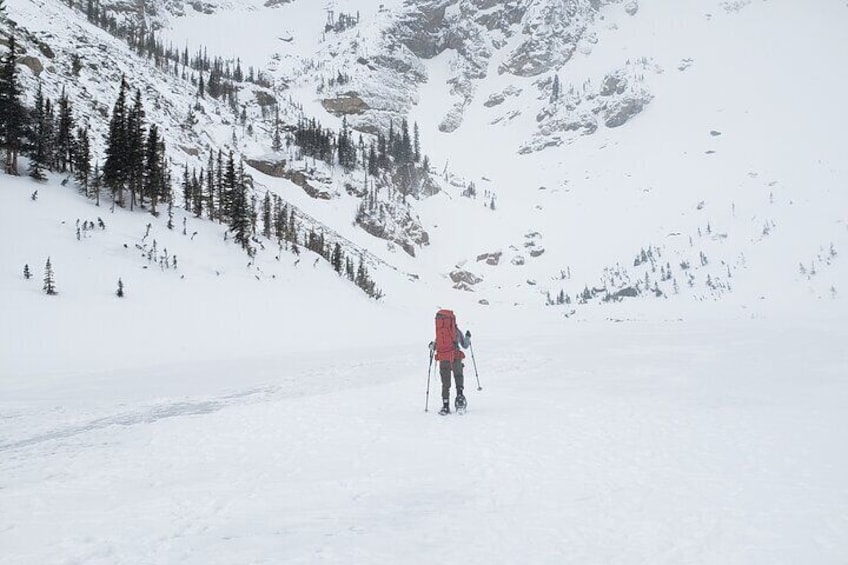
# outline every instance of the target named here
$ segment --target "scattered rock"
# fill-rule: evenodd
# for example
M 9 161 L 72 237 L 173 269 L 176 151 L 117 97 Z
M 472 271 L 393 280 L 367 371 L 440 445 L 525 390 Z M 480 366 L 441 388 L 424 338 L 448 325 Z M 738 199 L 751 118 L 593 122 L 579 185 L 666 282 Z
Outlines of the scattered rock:
M 488 99 L 484 102 L 484 106 L 490 108 L 501 104 L 507 99 L 503 93 L 496 93 L 491 95 L 490 95 Z
M 488 300 L 484 299 L 482 299 L 477 302 L 482 305 L 486 305 L 488 306 L 490 304 Z
M 496 251 L 498 252 L 485 253 L 477 256 L 477 262 L 484 261 L 489 265 L 496 266 L 498 265 L 502 255 L 502 251 Z
M 540 256 L 545 253 L 545 249 L 543 248 L 537 248 L 536 249 L 532 249 L 529 253 L 531 257 L 535 258 Z
M 276 161 L 248 159 L 245 162 L 250 166 L 263 173 L 276 178 L 283 178 L 289 180 L 304 190 L 307 194 L 313 198 L 323 200 L 329 200 L 332 198 L 331 194 L 320 190 L 311 185 L 307 176 L 301 171 L 293 171 L 286 168 L 286 160 Z
M 446 133 L 451 133 L 457 130 L 463 122 L 464 114 L 464 102 L 459 102 L 453 106 L 449 112 L 445 116 L 438 127 L 439 131 Z
M 511 261 L 512 265 L 520 266 L 525 265 L 526 261 L 526 259 L 521 255 L 516 255 Z
M 361 99 L 357 93 L 353 92 L 347 92 L 336 98 L 324 99 L 321 102 L 323 107 L 330 113 L 337 116 L 352 115 L 359 115 L 364 113 L 371 108 L 365 101 Z
M 618 71 L 608 74 L 604 79 L 600 92 L 600 96 L 611 96 L 614 94 L 623 94 L 627 88 L 628 82 L 626 77 L 622 71 Z
M 481 283 L 483 279 L 466 270 L 458 269 L 451 272 L 449 276 L 454 283 L 456 289 L 460 285 L 468 287 Z
M 638 296 L 638 292 L 636 288 L 632 287 L 626 287 L 612 294 L 611 297 L 612 300 L 620 300 L 626 297 L 631 298 Z
M 17 62 L 22 65 L 28 67 L 37 77 L 42 73 L 44 69 L 43 65 L 39 59 L 35 57 L 31 56 L 23 56 L 18 59 Z
M 42 54 L 47 58 L 51 60 L 55 58 L 55 54 L 48 44 L 42 42 L 38 42 L 38 47 Z
M 633 0 L 625 4 L 625 9 L 626 13 L 632 16 L 636 15 L 639 9 L 638 1 Z
M 272 95 L 266 92 L 258 89 L 255 93 L 255 97 L 259 106 L 262 107 L 267 107 L 276 105 L 276 98 Z
M 719 131 L 715 130 L 711 130 L 710 133 L 710 135 L 714 137 L 720 136 L 723 134 Z
M 608 105 L 604 111 L 604 122 L 607 127 L 611 128 L 620 127 L 637 115 L 642 112 L 645 106 L 653 97 L 645 92 L 643 97 L 626 97 Z

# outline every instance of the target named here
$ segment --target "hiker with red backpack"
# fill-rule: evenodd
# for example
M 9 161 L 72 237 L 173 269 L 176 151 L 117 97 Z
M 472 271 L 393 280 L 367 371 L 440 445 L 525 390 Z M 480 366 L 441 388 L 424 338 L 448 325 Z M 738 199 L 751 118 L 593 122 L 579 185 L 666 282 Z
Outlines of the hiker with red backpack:
M 439 363 L 439 368 L 442 384 L 442 395 L 443 405 L 438 414 L 445 415 L 450 413 L 450 398 L 451 376 L 452 372 L 456 385 L 455 409 L 460 413 L 464 412 L 467 405 L 467 402 L 463 393 L 464 389 L 463 360 L 465 356 L 460 348 L 467 349 L 470 345 L 471 334 L 468 330 L 463 334 L 457 325 L 455 314 L 449 310 L 438 310 L 435 320 L 436 332 L 436 340 L 430 343 L 431 363 L 435 352 L 435 358 Z M 429 371 L 428 373 L 428 396 L 429 394 Z

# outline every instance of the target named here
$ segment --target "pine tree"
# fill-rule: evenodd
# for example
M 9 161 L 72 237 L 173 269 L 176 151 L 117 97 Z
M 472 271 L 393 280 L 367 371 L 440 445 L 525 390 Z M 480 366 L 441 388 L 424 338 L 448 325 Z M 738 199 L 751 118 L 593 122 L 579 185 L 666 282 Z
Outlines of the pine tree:
M 190 208 L 193 200 L 192 185 L 189 176 L 188 164 L 184 165 L 182 185 L 183 195 L 183 207 L 187 212 Z
M 234 171 L 234 163 L 232 151 L 230 153 L 227 165 L 226 184 L 232 187 L 230 201 L 230 219 L 231 217 L 230 227 L 234 233 L 235 239 L 244 249 L 250 252 L 250 238 L 251 234 L 250 225 L 250 217 L 251 211 L 249 208 L 247 189 L 243 172 L 243 165 L 240 166 L 237 178 Z
M 17 74 L 16 63 L 18 52 L 14 35 L 9 36 L 8 51 L 0 64 L 0 144 L 6 151 L 6 157 L 5 170 L 7 174 L 18 175 L 17 159 L 21 148 L 21 141 L 26 123 L 26 113 L 21 100 L 21 87 Z
M 163 146 L 162 141 L 158 134 L 158 129 L 155 124 L 151 124 L 144 148 L 144 158 L 145 162 L 142 171 L 143 188 L 141 192 L 141 201 L 143 204 L 145 195 L 149 197 L 151 202 L 151 213 L 156 216 L 156 205 L 159 200 L 166 197 L 164 183 L 165 172 L 164 163 Z
M 45 180 L 44 168 L 47 168 L 47 129 L 46 124 L 47 120 L 47 116 L 45 112 L 45 104 L 41 82 L 39 82 L 34 109 L 31 116 L 32 128 L 32 142 L 31 155 L 29 169 L 29 176 L 36 180 Z
M 136 89 L 133 106 L 128 115 L 127 126 L 127 148 L 128 170 L 128 181 L 131 194 L 130 209 L 133 211 L 137 194 L 140 198 L 140 204 L 144 205 L 144 188 L 145 149 L 146 147 L 144 125 L 145 115 L 142 104 L 140 90 Z
M 69 164 L 72 170 L 75 164 L 73 159 L 75 150 L 74 129 L 75 126 L 70 102 L 63 88 L 59 101 L 59 109 L 58 128 L 56 133 L 55 146 L 56 160 L 59 170 L 64 173 L 67 172 Z
M 550 102 L 554 103 L 558 101 L 560 97 L 561 89 L 560 81 L 558 75 L 554 75 L 552 87 L 552 92 L 550 98 Z
M 28 280 L 32 277 L 32 275 L 29 267 L 26 263 L 24 267 L 23 274 L 24 278 Z
M 118 279 L 118 284 L 116 294 L 119 298 L 123 298 L 125 295 L 124 289 L 124 285 L 121 278 Z
M 275 104 L 275 109 L 274 128 L 272 142 L 272 150 L 275 152 L 279 152 L 282 147 L 282 143 L 281 139 L 280 128 L 279 107 Z
M 123 207 L 123 192 L 128 176 L 127 168 L 128 164 L 128 146 L 126 94 L 128 86 L 124 77 L 122 77 L 118 98 L 114 106 L 107 139 L 106 154 L 106 160 L 103 167 L 103 182 L 111 191 L 113 200 Z
M 213 170 L 214 172 L 214 162 L 213 151 L 210 149 L 206 172 L 207 192 L 207 207 L 209 219 L 216 219 L 215 196 L 216 192 L 215 187 Z
M 48 258 L 45 267 L 43 290 L 47 295 L 56 295 L 57 293 L 55 286 L 54 274 L 49 256 Z
M 413 159 L 415 163 L 419 163 L 421 161 L 420 140 L 420 134 L 419 127 L 417 122 L 415 122 L 414 125 L 413 150 Z
M 342 250 L 340 245 L 337 241 L 334 246 L 333 251 L 331 257 L 331 263 L 334 270 L 340 275 L 342 274 L 343 264 L 343 255 Z
M 77 134 L 76 150 L 74 152 L 74 175 L 77 181 L 82 187 L 86 196 L 89 196 L 89 184 L 91 172 L 91 153 L 88 127 L 84 128 L 79 128 Z
M 262 216 L 263 232 L 264 237 L 270 239 L 272 234 L 272 205 L 270 193 L 266 191 L 263 203 L 263 212 Z

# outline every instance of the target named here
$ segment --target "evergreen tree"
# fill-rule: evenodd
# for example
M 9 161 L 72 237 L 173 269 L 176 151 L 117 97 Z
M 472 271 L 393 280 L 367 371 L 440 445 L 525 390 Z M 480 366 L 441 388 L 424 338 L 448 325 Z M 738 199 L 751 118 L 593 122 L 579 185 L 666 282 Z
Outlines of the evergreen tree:
M 215 200 L 215 196 L 216 192 L 214 180 L 214 159 L 212 150 L 210 149 L 206 173 L 207 207 L 209 219 L 215 219 L 216 215 Z
M 193 202 L 192 185 L 189 176 L 188 164 L 187 163 L 184 167 L 182 183 L 183 199 L 183 208 L 187 211 L 191 208 L 192 200 Z
M 73 169 L 75 164 L 73 159 L 75 150 L 74 129 L 75 126 L 72 113 L 71 104 L 63 88 L 59 101 L 59 109 L 58 126 L 56 134 L 55 145 L 56 161 L 58 169 L 63 173 L 67 172 L 69 166 Z
M 54 274 L 49 256 L 48 258 L 45 267 L 43 290 L 46 294 L 51 295 L 56 295 L 57 293 L 55 286 Z
M 399 138 L 397 151 L 396 152 L 396 157 L 398 164 L 402 166 L 410 163 L 413 159 L 413 152 L 411 139 L 410 137 L 408 123 L 406 119 L 402 120 L 401 134 Z
M 114 106 L 107 137 L 106 158 L 103 168 L 103 182 L 111 191 L 113 200 L 123 207 L 123 192 L 128 176 L 128 140 L 126 94 L 128 86 L 124 77 L 122 77 L 118 98 Z
M 29 174 L 34 180 L 45 180 L 46 178 L 44 171 L 47 167 L 47 117 L 45 110 L 45 103 L 41 83 L 39 82 L 34 109 L 31 116 L 32 129 L 31 138 L 32 138 Z
M 559 77 L 555 74 L 553 79 L 552 90 L 550 98 L 550 102 L 553 103 L 557 102 L 559 100 L 561 93 L 561 86 Z
M 420 142 L 420 136 L 419 127 L 416 121 L 414 124 L 413 155 L 413 159 L 415 163 L 419 163 L 421 161 Z
M 331 263 L 334 270 L 340 275 L 342 274 L 343 262 L 343 255 L 342 250 L 340 245 L 337 241 L 334 246 L 333 251 L 331 257 Z
M 116 294 L 119 298 L 123 298 L 125 296 L 124 289 L 124 285 L 121 278 L 119 278 L 118 281 L 118 285 L 117 289 Z
M 30 269 L 28 265 L 29 264 L 25 264 L 23 272 L 23 275 L 26 280 L 29 280 L 32 276 Z
M 130 209 L 134 209 L 136 196 L 140 196 L 140 204 L 144 205 L 144 191 L 143 186 L 144 182 L 145 152 L 146 145 L 145 140 L 144 124 L 145 114 L 142 106 L 140 89 L 136 89 L 133 106 L 128 115 L 127 126 L 127 146 L 128 172 L 128 180 L 131 194 Z
M 223 222 L 224 218 L 229 216 L 229 205 L 227 201 L 227 196 L 225 193 L 224 180 L 223 154 L 221 149 L 219 149 L 217 155 L 215 175 L 215 182 L 216 198 L 218 205 L 218 217 L 219 221 Z
M 8 51 L 0 63 L 0 146 L 6 150 L 5 173 L 14 175 L 18 175 L 17 159 L 21 148 L 21 141 L 26 123 L 26 113 L 21 100 L 21 87 L 17 74 L 16 63 L 18 52 L 14 35 L 9 36 Z
M 91 172 L 91 155 L 89 133 L 87 126 L 85 129 L 79 128 L 77 134 L 76 150 L 74 152 L 74 174 L 77 181 L 83 189 L 86 196 L 89 196 L 89 184 Z
M 193 169 L 191 181 L 191 191 L 193 202 L 193 210 L 195 217 L 199 218 L 202 217 L 203 211 L 203 172 L 201 169 L 201 175 L 199 179 L 196 172 Z
M 159 200 L 166 198 L 165 181 L 164 146 L 162 140 L 158 134 L 158 127 L 153 123 L 150 127 L 145 145 L 145 163 L 143 169 L 143 189 L 141 192 L 141 199 L 143 204 L 145 194 L 149 197 L 151 202 L 151 213 L 156 216 L 156 205 Z
M 243 172 L 243 166 L 240 166 L 239 174 L 237 178 L 234 171 L 234 163 L 232 151 L 230 152 L 227 166 L 226 183 L 229 189 L 231 185 L 230 210 L 230 228 L 234 232 L 235 240 L 246 250 L 250 253 L 250 238 L 251 234 L 250 225 L 250 217 L 252 210 L 249 209 L 247 190 Z
M 280 130 L 279 107 L 275 104 L 275 111 L 274 128 L 272 142 L 272 149 L 274 152 L 278 152 L 282 149 L 282 144 Z
M 263 212 L 262 216 L 263 232 L 264 237 L 270 239 L 272 234 L 272 205 L 270 193 L 266 191 L 263 203 Z

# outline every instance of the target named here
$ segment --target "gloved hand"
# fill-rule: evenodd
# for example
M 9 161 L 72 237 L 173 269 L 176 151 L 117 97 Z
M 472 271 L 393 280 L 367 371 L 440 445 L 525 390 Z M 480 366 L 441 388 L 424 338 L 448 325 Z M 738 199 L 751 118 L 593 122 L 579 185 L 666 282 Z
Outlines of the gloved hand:
M 430 351 L 433 352 L 435 349 L 436 345 L 434 341 L 431 341 L 428 346 Z
M 470 331 L 467 330 L 465 333 L 465 336 L 466 340 L 470 340 L 471 339 L 471 335 Z

